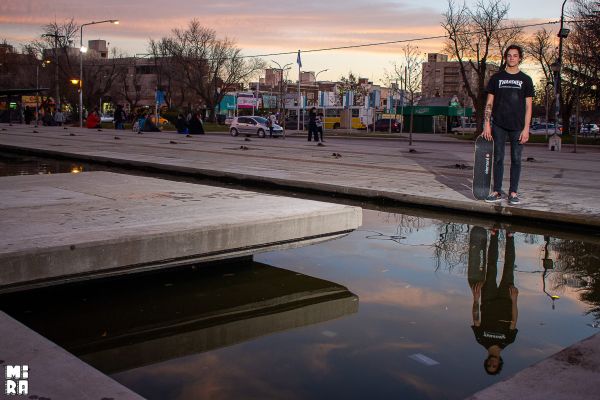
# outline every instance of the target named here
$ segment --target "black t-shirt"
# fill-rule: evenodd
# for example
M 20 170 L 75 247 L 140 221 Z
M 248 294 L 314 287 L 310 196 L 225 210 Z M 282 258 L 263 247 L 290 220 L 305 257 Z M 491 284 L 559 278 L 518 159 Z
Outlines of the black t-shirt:
M 512 303 L 510 299 L 504 298 L 496 298 L 489 301 L 484 301 L 481 306 L 481 322 L 480 326 L 472 326 L 477 342 L 487 349 L 493 345 L 498 345 L 501 349 L 514 342 L 518 330 L 510 328 L 512 316 Z
M 494 95 L 493 109 L 492 112 L 493 123 L 509 131 L 517 131 L 524 129 L 525 119 L 525 98 L 534 96 L 534 86 L 531 78 L 521 71 L 515 74 L 511 74 L 503 70 L 491 76 L 487 86 L 486 92 Z

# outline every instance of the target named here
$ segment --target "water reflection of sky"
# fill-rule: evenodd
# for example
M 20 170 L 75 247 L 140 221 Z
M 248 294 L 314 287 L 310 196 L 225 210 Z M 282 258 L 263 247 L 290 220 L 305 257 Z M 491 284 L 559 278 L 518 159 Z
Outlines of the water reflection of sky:
M 476 342 L 472 329 L 471 307 L 473 298 L 466 277 L 469 236 L 469 226 L 374 211 L 364 211 L 364 227 L 344 238 L 308 247 L 257 255 L 254 260 L 273 266 L 299 272 L 343 285 L 360 298 L 359 312 L 335 320 L 268 335 L 232 346 L 118 373 L 112 376 L 149 399 L 229 398 L 258 399 L 329 399 L 335 397 L 349 398 L 460 399 L 510 375 L 598 331 L 587 325 L 593 323 L 593 317 L 583 315 L 589 306 L 579 300 L 579 291 L 568 287 L 555 290 L 555 271 L 549 274 L 546 285 L 561 296 L 553 310 L 550 298 L 542 292 L 543 237 L 521 233 L 516 233 L 516 264 L 515 283 L 519 290 L 518 338 L 502 352 L 505 363 L 502 373 L 498 377 L 487 376 L 482 367 L 487 351 Z M 504 232 L 501 231 L 498 281 L 504 260 Z M 557 254 L 551 250 L 548 256 L 558 258 Z M 447 243 L 439 243 L 443 236 Z

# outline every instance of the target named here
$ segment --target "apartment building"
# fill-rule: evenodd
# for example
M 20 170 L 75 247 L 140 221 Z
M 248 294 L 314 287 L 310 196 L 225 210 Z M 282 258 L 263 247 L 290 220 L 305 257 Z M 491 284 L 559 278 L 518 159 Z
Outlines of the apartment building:
M 468 95 L 466 90 L 461 71 L 460 63 L 457 61 L 448 61 L 448 55 L 437 53 L 429 53 L 427 60 L 422 66 L 422 89 L 424 97 L 440 97 L 451 98 L 456 95 L 461 105 L 468 107 L 473 107 L 473 101 Z M 467 78 L 471 84 L 472 88 L 477 88 L 477 82 L 478 78 L 477 71 L 467 62 L 463 62 Z M 488 63 L 488 68 L 486 72 L 485 82 L 496 72 L 500 69 L 496 66 Z

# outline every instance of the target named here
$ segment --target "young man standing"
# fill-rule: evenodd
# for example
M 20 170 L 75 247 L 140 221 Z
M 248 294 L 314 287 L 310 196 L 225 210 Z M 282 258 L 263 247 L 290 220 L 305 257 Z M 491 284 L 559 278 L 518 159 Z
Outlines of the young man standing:
M 502 185 L 504 169 L 504 161 L 505 145 L 507 138 L 510 142 L 511 150 L 510 184 L 508 198 L 508 204 L 519 204 L 518 190 L 521 168 L 521 158 L 523 146 L 529 139 L 529 128 L 532 112 L 532 99 L 534 95 L 534 88 L 532 80 L 528 75 L 519 70 L 519 65 L 523 59 L 523 51 L 521 47 L 516 45 L 510 45 L 504 53 L 505 69 L 493 75 L 488 82 L 487 90 L 488 94 L 485 109 L 483 135 L 487 140 L 494 139 L 494 150 L 493 191 L 484 201 L 489 202 L 499 202 L 502 198 Z

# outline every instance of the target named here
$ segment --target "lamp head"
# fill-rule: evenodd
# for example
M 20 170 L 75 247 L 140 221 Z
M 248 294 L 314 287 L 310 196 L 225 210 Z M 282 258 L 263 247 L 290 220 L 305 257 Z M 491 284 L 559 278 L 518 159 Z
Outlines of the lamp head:
M 80 81 L 79 79 L 70 79 L 70 82 L 74 85 L 78 85 Z
M 82 53 L 86 53 L 88 50 L 89 49 L 85 46 L 81 46 L 80 48 L 80 52 Z

